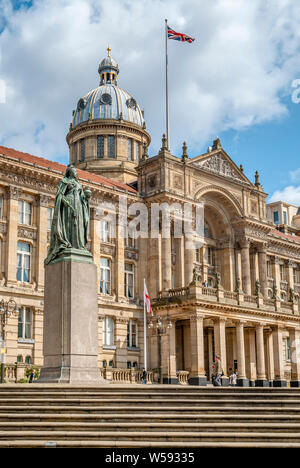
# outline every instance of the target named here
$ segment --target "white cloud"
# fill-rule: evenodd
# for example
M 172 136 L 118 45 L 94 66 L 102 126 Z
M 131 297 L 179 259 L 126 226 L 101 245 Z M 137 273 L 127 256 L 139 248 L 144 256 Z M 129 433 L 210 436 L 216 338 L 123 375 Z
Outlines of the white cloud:
M 291 185 L 284 188 L 285 189 L 275 191 L 271 197 L 270 196 L 269 203 L 271 203 L 277 201 L 283 201 L 287 203 L 289 203 L 293 205 L 300 206 L 300 186 L 293 186 Z
M 67 154 L 65 139 L 74 107 L 81 96 L 98 85 L 97 69 L 109 42 L 120 69 L 119 85 L 133 94 L 144 109 L 147 127 L 152 137 L 152 152 L 157 151 L 161 143 L 160 138 L 165 128 L 164 105 L 164 18 L 167 17 L 171 26 L 196 38 L 192 45 L 168 40 L 169 56 L 171 137 L 172 151 L 179 151 L 183 140 L 202 151 L 202 146 L 222 131 L 231 128 L 240 129 L 287 115 L 287 110 L 281 99 L 282 94 L 290 92 L 290 83 L 297 77 L 300 54 L 300 7 L 292 0 L 275 0 L 268 2 L 261 0 L 189 0 L 188 4 L 183 0 L 81 0 L 36 0 L 32 8 L 13 11 L 6 0 L 2 4 L 0 24 L 6 25 L 0 37 L 0 79 L 5 81 L 6 103 L 0 105 L 0 143 L 50 158 L 58 158 Z

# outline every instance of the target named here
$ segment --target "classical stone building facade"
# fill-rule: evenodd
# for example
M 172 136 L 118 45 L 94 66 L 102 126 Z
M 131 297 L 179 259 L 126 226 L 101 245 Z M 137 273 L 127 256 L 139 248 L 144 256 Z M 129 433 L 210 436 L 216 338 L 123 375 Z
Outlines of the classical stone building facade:
M 171 154 L 163 137 L 161 150 L 149 159 L 147 149 L 150 143 L 142 111 L 133 97 L 117 86 L 118 64 L 108 55 L 99 65 L 100 85 L 78 101 L 67 137 L 70 153 L 70 162 L 76 166 L 81 183 L 92 190 L 89 247 L 98 269 L 99 341 L 99 366 L 108 379 L 133 379 L 133 370 L 144 367 L 144 278 L 151 298 L 154 315 L 147 317 L 147 366 L 154 379 L 161 377 L 165 383 L 187 382 L 204 386 L 210 379 L 218 355 L 223 372 L 223 384 L 227 383 L 231 369 L 238 369 L 238 385 L 300 385 L 299 337 L 300 323 L 300 235 L 297 210 L 289 209 L 289 220 L 283 216 L 275 220 L 276 206 L 268 204 L 257 173 L 253 184 L 224 150 L 218 138 L 205 154 L 189 159 L 185 143 L 180 157 Z M 0 225 L 1 255 L 0 288 L 1 300 L 15 299 L 19 313 L 9 315 L 5 329 L 6 363 L 43 363 L 42 339 L 43 319 L 44 262 L 47 252 L 56 187 L 66 168 L 61 164 L 0 146 Z M 130 229 L 124 230 L 122 223 L 113 221 L 120 218 L 121 200 L 126 202 L 128 219 L 132 220 L 140 205 L 147 207 L 147 226 L 152 226 L 152 206 L 175 206 L 176 210 L 171 212 L 171 224 L 164 226 L 160 218 L 158 236 L 152 236 L 140 229 L 140 237 L 132 238 Z M 191 249 L 186 232 L 176 233 L 175 224 L 187 203 L 194 212 L 201 203 L 204 211 L 204 235 L 201 244 Z

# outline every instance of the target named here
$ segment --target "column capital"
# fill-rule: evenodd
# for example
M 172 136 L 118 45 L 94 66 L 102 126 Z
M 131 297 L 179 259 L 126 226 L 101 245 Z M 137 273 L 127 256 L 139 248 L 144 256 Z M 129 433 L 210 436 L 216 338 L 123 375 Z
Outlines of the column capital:
M 16 186 L 10 185 L 5 188 L 5 198 L 8 199 L 13 199 L 18 200 L 20 196 L 22 193 L 22 189 Z
M 212 320 L 214 323 L 225 323 L 227 319 L 225 318 L 227 317 L 213 317 Z
M 38 194 L 35 199 L 35 206 L 49 207 L 49 202 L 51 201 L 51 197 L 47 195 L 42 194 Z
M 266 242 L 262 242 L 257 245 L 257 249 L 258 253 L 264 254 L 268 253 L 267 252 L 268 243 Z
M 202 321 L 203 323 L 204 317 L 204 315 L 201 315 L 196 313 L 196 314 L 191 315 L 190 317 L 190 321 L 193 322 L 197 322 L 200 321 L 198 322 Z
M 250 248 L 251 240 L 248 238 L 240 238 L 238 239 L 237 239 L 241 249 L 248 249 Z

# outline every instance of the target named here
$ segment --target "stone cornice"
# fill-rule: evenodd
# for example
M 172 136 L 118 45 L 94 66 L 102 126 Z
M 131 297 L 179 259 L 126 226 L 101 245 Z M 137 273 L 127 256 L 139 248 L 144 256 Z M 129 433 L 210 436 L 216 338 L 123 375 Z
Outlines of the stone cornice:
M 189 300 L 178 303 L 171 303 L 159 306 L 153 305 L 153 310 L 155 311 L 174 310 L 178 309 L 185 310 L 189 310 L 193 307 L 201 308 L 210 311 L 222 312 L 230 314 L 240 314 L 247 315 L 247 317 L 242 317 L 249 320 L 249 315 L 263 319 L 268 319 L 277 320 L 285 322 L 290 321 L 300 322 L 300 315 L 294 315 L 282 313 L 259 309 L 252 309 L 237 305 L 232 305 L 224 303 L 212 302 L 208 302 L 201 300 L 197 300 L 193 299 Z

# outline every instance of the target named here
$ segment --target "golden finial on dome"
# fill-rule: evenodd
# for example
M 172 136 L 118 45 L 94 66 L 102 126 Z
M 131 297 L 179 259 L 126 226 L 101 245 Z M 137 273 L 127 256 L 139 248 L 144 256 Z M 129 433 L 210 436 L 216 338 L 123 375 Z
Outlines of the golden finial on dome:
M 109 45 L 108 44 L 107 51 L 107 56 L 110 57 L 110 55 L 111 49 Z

